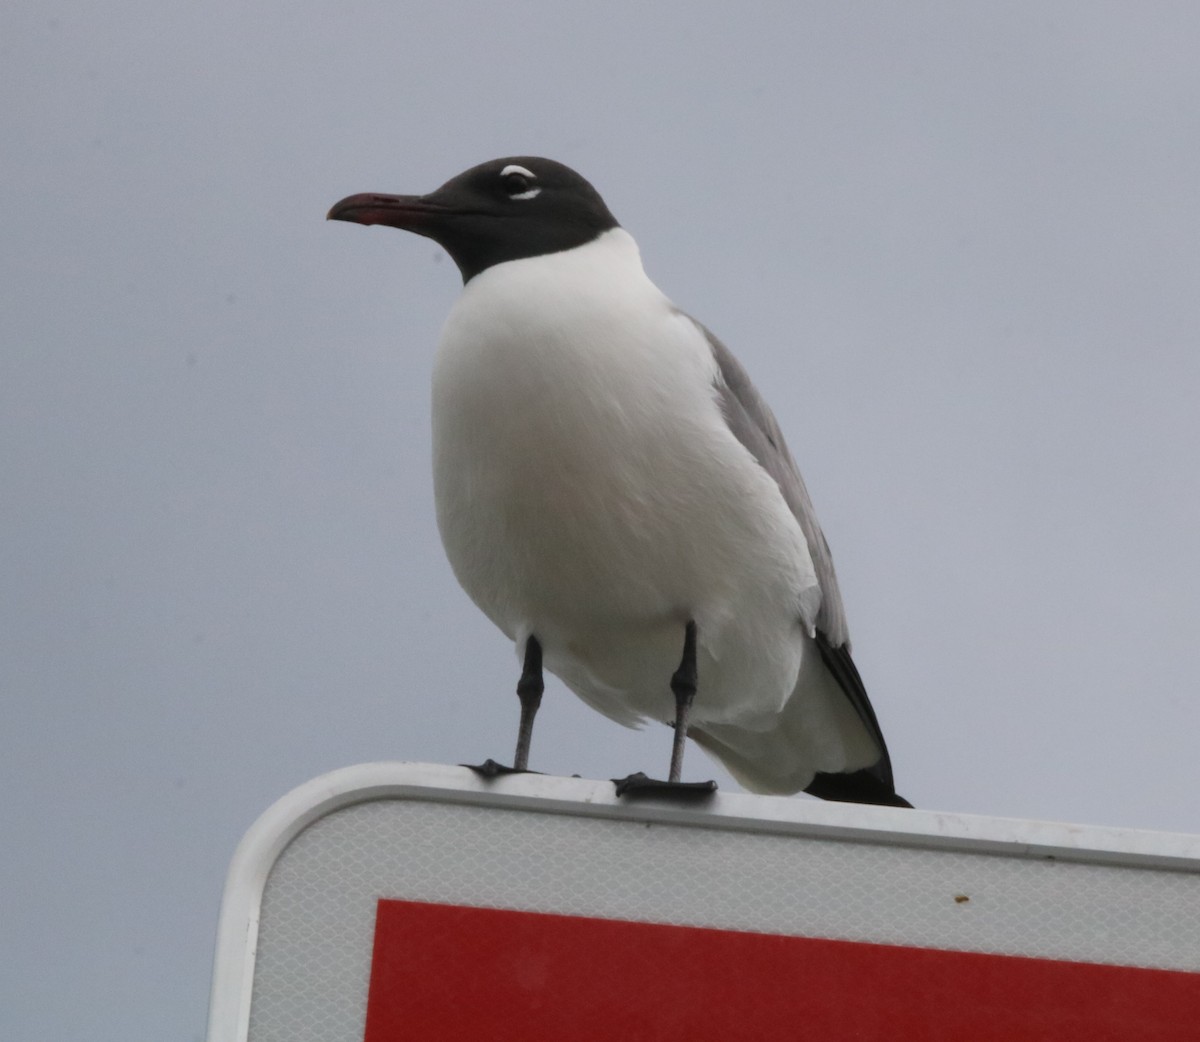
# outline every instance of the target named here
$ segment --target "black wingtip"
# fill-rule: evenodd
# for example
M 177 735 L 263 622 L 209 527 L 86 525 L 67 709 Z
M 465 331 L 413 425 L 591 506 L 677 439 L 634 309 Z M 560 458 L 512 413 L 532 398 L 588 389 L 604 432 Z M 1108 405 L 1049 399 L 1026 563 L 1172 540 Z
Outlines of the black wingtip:
M 812 796 L 831 801 L 911 808 L 912 804 L 900 796 L 870 768 L 846 773 L 830 773 L 818 772 L 813 781 L 804 791 Z

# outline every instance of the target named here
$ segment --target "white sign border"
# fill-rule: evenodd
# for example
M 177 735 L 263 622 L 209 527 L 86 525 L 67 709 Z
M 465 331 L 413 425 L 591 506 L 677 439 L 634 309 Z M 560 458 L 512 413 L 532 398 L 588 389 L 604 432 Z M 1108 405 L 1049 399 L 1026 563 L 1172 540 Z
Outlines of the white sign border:
M 339 769 L 307 782 L 277 801 L 251 826 L 236 849 L 227 878 L 219 918 L 206 1042 L 247 1042 L 262 896 L 272 867 L 289 843 L 315 821 L 346 806 L 376 800 L 414 799 L 656 823 L 805 836 L 1086 863 L 1200 872 L 1200 836 L 827 802 L 803 799 L 720 793 L 705 801 L 680 803 L 657 798 L 618 800 L 611 782 L 530 774 L 508 775 L 489 781 L 460 766 L 378 761 Z

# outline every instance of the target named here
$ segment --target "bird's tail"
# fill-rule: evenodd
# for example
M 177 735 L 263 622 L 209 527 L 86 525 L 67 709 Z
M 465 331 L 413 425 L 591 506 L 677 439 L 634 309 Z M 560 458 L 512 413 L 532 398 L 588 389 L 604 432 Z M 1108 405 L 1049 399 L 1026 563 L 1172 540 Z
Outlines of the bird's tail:
M 688 735 L 729 770 L 738 782 L 750 791 L 784 796 L 803 791 L 826 800 L 907 807 L 912 805 L 895 793 L 888 751 L 859 675 L 845 647 L 833 649 L 820 633 L 807 647 L 793 693 L 769 728 L 755 731 L 733 724 L 702 724 L 691 727 Z

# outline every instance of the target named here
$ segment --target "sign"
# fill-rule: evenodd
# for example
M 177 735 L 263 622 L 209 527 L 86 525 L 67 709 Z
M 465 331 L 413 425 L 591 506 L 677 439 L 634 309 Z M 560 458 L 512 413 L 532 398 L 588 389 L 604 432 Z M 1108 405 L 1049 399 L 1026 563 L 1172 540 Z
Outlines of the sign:
M 521 774 L 484 782 L 467 769 L 417 764 L 374 764 L 340 770 L 303 786 L 272 807 L 248 833 L 234 858 L 220 918 L 208 1042 L 391 1042 L 468 1039 L 522 1042 L 729 1042 L 771 1039 L 1006 1042 L 1068 1039 L 1195 1042 L 1200 1022 L 1200 838 L 724 793 L 701 804 L 617 800 L 611 783 Z

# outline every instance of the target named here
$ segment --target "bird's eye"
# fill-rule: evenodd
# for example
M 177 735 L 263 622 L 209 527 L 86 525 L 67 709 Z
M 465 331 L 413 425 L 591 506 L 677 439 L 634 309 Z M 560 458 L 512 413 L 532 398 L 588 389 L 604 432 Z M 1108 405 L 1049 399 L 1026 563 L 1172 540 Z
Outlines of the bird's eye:
M 525 175 L 517 173 L 511 173 L 504 178 L 504 185 L 507 192 L 511 195 L 515 195 L 520 194 L 528 190 L 532 186 L 530 181 Z
M 501 171 L 500 178 L 504 190 L 510 199 L 521 200 L 533 199 L 542 189 L 536 185 L 536 176 L 531 172 L 523 167 L 511 165 L 506 167 Z

